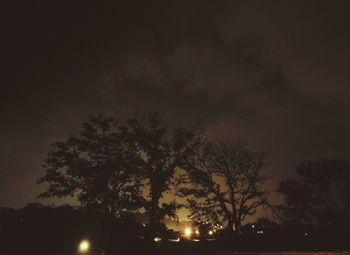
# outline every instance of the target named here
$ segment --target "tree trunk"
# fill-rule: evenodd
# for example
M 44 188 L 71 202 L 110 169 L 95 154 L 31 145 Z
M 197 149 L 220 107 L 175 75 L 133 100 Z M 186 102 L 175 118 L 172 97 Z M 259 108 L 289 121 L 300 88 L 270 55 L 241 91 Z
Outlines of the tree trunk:
M 230 239 L 232 237 L 233 233 L 234 221 L 233 223 L 232 216 L 229 216 L 228 219 L 227 231 L 227 235 Z
M 241 222 L 238 220 L 236 220 L 235 225 L 235 232 L 238 236 L 240 234 L 241 226 Z
M 162 193 L 156 192 L 156 189 L 151 187 L 151 199 L 149 211 L 149 224 L 150 228 L 149 237 L 153 242 L 153 238 L 157 235 L 158 228 L 160 223 L 159 214 L 159 205 L 158 205 L 161 194 Z

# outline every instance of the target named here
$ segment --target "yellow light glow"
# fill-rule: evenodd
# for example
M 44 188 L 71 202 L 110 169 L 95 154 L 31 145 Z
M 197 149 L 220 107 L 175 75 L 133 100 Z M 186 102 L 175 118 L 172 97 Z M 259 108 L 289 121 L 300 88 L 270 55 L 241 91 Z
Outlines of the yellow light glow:
M 84 253 L 88 252 L 90 247 L 90 245 L 89 241 L 85 240 L 82 240 L 79 245 L 79 252 Z
M 185 228 L 185 231 L 184 232 L 186 237 L 190 237 L 192 234 L 192 229 L 189 227 Z
M 211 230 L 209 230 L 208 234 L 211 235 L 213 235 L 213 231 Z
M 199 235 L 200 231 L 199 233 L 199 230 L 197 230 L 195 231 L 196 235 Z
M 156 242 L 160 242 L 161 240 L 161 238 L 159 237 L 155 237 L 154 240 Z

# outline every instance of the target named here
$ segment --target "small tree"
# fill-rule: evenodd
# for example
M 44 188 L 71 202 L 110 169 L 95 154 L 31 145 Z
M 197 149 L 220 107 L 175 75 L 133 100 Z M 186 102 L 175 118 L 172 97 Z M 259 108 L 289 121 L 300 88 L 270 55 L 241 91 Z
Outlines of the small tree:
M 192 195 L 188 200 L 192 218 L 197 220 L 222 224 L 226 224 L 227 232 L 232 233 L 234 229 L 238 234 L 242 224 L 246 217 L 255 213 L 257 208 L 268 205 L 267 196 L 267 192 L 263 189 L 263 185 L 267 178 L 260 173 L 263 168 L 266 154 L 261 152 L 252 152 L 246 149 L 239 140 L 222 140 L 217 142 L 209 142 L 205 141 L 199 144 L 187 163 L 186 169 L 189 179 L 188 187 L 181 188 L 180 192 L 183 196 Z
M 38 196 L 42 198 L 57 197 L 65 197 L 69 196 L 76 197 L 82 206 L 99 212 L 110 213 L 118 217 L 125 213 L 137 210 L 142 204 L 142 199 L 139 188 L 140 178 L 137 177 L 134 166 L 137 159 L 137 155 L 127 136 L 116 120 L 112 118 L 108 118 L 98 115 L 82 125 L 82 130 L 78 136 L 72 136 L 64 142 L 54 143 L 43 166 L 46 171 L 45 175 L 38 180 L 38 183 L 48 183 L 48 189 Z

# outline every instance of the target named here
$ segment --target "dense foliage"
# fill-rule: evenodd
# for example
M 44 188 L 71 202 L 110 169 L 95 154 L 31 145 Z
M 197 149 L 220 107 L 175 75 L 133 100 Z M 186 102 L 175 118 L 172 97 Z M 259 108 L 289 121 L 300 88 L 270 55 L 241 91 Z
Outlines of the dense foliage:
M 307 226 L 312 228 L 325 229 L 331 229 L 344 230 L 349 229 L 350 225 L 350 162 L 346 160 L 338 160 L 320 159 L 322 160 L 303 162 L 296 170 L 297 176 L 293 177 L 281 182 L 277 191 L 284 195 L 285 199 L 285 203 L 279 207 L 282 219 L 287 224 L 297 226 Z

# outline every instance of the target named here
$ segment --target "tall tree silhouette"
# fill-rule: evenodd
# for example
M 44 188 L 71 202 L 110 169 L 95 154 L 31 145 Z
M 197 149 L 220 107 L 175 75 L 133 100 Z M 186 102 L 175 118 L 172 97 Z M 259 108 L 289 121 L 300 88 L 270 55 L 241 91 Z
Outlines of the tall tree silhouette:
M 176 216 L 175 212 L 178 206 L 175 202 L 159 204 L 165 190 L 169 190 L 170 184 L 176 168 L 181 167 L 191 149 L 191 145 L 194 136 L 192 132 L 187 131 L 183 129 L 178 129 L 169 131 L 161 116 L 156 114 L 152 114 L 147 116 L 141 116 L 137 115 L 133 118 L 129 119 L 128 124 L 128 130 L 138 147 L 141 163 L 139 166 L 141 175 L 149 189 L 149 196 L 145 206 L 146 212 L 149 218 L 151 233 L 154 235 L 160 225 L 160 221 L 165 215 Z
M 348 229 L 350 220 L 350 161 L 339 159 L 341 160 L 320 159 L 322 160 L 303 162 L 296 170 L 297 176 L 280 182 L 279 187 L 277 191 L 285 196 L 285 203 L 278 208 L 285 223 L 295 226 L 297 225 L 318 227 L 323 228 L 329 228 Z
M 226 224 L 228 232 L 232 233 L 234 229 L 238 234 L 242 224 L 248 215 L 253 215 L 257 208 L 268 205 L 267 193 L 262 186 L 267 178 L 261 174 L 264 165 L 266 154 L 261 152 L 252 152 L 245 148 L 239 140 L 221 140 L 216 142 L 212 142 L 204 141 L 197 146 L 194 154 L 192 155 L 187 163 L 186 169 L 190 180 L 186 187 L 180 188 L 180 193 L 184 196 L 193 195 L 188 200 L 191 218 L 205 222 L 213 222 L 222 224 Z
M 76 197 L 82 206 L 105 213 L 110 213 L 118 217 L 127 212 L 134 211 L 142 206 L 142 198 L 139 188 L 140 179 L 136 174 L 133 167 L 138 158 L 136 151 L 129 139 L 123 128 L 120 127 L 115 119 L 99 115 L 92 118 L 87 122 L 82 125 L 82 129 L 79 135 L 69 137 L 66 141 L 53 144 L 44 165 L 46 171 L 45 175 L 38 180 L 38 183 L 48 183 L 48 189 L 38 196 L 42 198 L 53 197 L 65 197 L 69 196 Z

